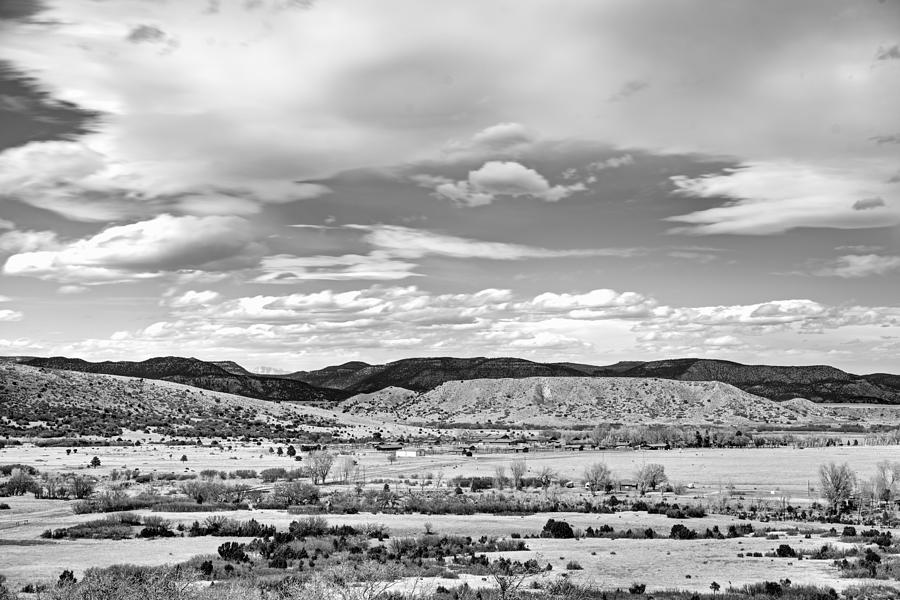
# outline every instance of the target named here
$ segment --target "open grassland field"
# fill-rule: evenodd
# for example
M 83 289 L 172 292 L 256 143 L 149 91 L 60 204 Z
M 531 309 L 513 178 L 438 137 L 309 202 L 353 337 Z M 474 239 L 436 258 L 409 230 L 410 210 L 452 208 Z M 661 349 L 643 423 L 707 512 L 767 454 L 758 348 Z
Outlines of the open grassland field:
M 553 565 L 552 578 L 566 572 L 566 564 L 575 560 L 584 570 L 568 573 L 578 580 L 605 588 L 626 587 L 635 582 L 648 582 L 650 591 L 675 588 L 704 591 L 712 581 L 734 585 L 787 578 L 796 583 L 826 584 L 839 590 L 860 581 L 841 579 L 829 560 L 795 559 L 779 557 L 747 557 L 748 552 L 770 553 L 785 542 L 795 549 L 815 550 L 827 543 L 845 547 L 851 546 L 814 533 L 808 540 L 801 535 L 780 533 L 766 537 L 745 537 L 721 540 L 621 539 L 587 538 L 577 540 L 527 539 L 528 552 L 503 552 L 496 554 L 522 561 L 533 559 Z M 37 539 L 37 519 L 47 527 L 63 527 L 87 520 L 91 515 L 72 516 L 38 501 L 21 505 L 14 514 L 18 519 L 29 518 L 30 525 L 0 530 L 0 569 L 15 586 L 56 577 L 62 568 L 72 569 L 79 578 L 87 568 L 126 563 L 142 565 L 174 564 L 198 555 L 214 555 L 225 537 L 197 537 L 148 540 L 96 540 L 50 541 Z M 385 526 L 392 536 L 417 536 L 425 532 L 426 522 L 435 533 L 477 537 L 485 535 L 508 539 L 512 534 L 537 535 L 548 518 L 563 520 L 580 529 L 607 524 L 617 529 L 651 527 L 665 534 L 674 522 L 662 515 L 629 513 L 606 515 L 571 513 L 546 513 L 523 516 L 478 515 L 458 516 L 368 514 L 327 516 L 329 524 L 359 526 L 374 523 Z M 298 517 L 280 510 L 230 512 L 229 517 L 240 520 L 253 518 L 262 523 L 275 525 L 282 532 Z M 724 516 L 685 521 L 693 529 L 717 526 L 723 531 L 738 521 Z M 213 513 L 152 513 L 173 522 L 187 524 L 214 515 Z M 740 521 L 758 527 L 788 528 L 797 524 Z M 251 538 L 229 537 L 228 541 L 248 543 Z
M 570 479 L 579 479 L 588 465 L 601 460 L 620 478 L 629 478 L 645 463 L 663 464 L 670 481 L 694 485 L 697 490 L 718 491 L 728 486 L 774 496 L 781 493 L 807 496 L 808 484 L 814 489 L 817 483 L 819 465 L 830 462 L 847 463 L 858 473 L 871 473 L 879 461 L 900 459 L 900 447 L 860 445 L 809 449 L 789 448 L 707 449 L 575 451 L 535 452 L 524 454 L 487 453 L 466 457 L 449 454 L 430 454 L 414 457 L 399 457 L 391 464 L 387 453 L 370 450 L 347 450 L 368 480 L 375 478 L 405 480 L 413 476 L 424 480 L 423 474 L 441 472 L 446 483 L 451 477 L 492 476 L 497 467 L 508 467 L 516 459 L 525 460 L 529 477 L 546 467 Z M 103 446 L 79 448 L 77 453 L 67 454 L 65 448 L 36 448 L 29 445 L 0 448 L 0 464 L 25 463 L 49 472 L 82 469 L 93 475 L 108 475 L 112 470 L 138 469 L 144 473 L 197 473 L 206 469 L 224 470 L 282 468 L 300 468 L 304 462 L 269 452 L 269 448 L 280 444 L 264 443 L 260 445 L 224 442 L 220 447 L 147 445 L 141 446 Z M 86 467 L 93 456 L 100 458 L 101 466 L 95 469 Z
M 527 478 L 549 468 L 562 480 L 581 477 L 585 467 L 602 460 L 617 477 L 626 478 L 648 463 L 662 464 L 670 480 L 694 485 L 678 493 L 648 492 L 643 498 L 648 504 L 661 501 L 706 507 L 706 516 L 682 520 L 631 509 L 605 514 L 564 511 L 517 514 L 393 514 L 387 513 L 325 514 L 329 525 L 362 528 L 373 525 L 386 528 L 390 538 L 415 538 L 425 533 L 516 541 L 521 535 L 529 550 L 481 552 L 491 561 L 503 556 L 520 561 L 535 560 L 549 570 L 528 578 L 544 583 L 562 576 L 605 589 L 626 588 L 636 582 L 646 583 L 649 592 L 674 588 L 707 592 L 712 581 L 735 586 L 767 580 L 789 579 L 796 584 L 826 585 L 841 590 L 866 580 L 843 578 L 830 557 L 821 559 L 769 556 L 782 544 L 811 553 L 826 544 L 845 549 L 856 547 L 827 532 L 832 525 L 797 521 L 766 521 L 712 512 L 724 496 L 741 503 L 773 506 L 786 501 L 806 508 L 821 500 L 816 471 L 823 462 L 845 462 L 860 474 L 870 473 L 881 460 L 900 460 L 900 446 L 860 446 L 801 449 L 789 448 L 703 449 L 636 451 L 537 452 L 526 454 L 477 454 L 473 457 L 445 454 L 398 458 L 391 464 L 386 454 L 371 450 L 347 451 L 367 480 L 362 493 L 379 493 L 386 482 L 399 497 L 430 492 L 453 495 L 453 477 L 493 476 L 497 467 L 509 468 L 513 461 L 525 458 Z M 200 556 L 222 563 L 217 553 L 223 543 L 251 544 L 252 536 L 181 536 L 193 523 L 224 517 L 240 522 L 254 521 L 283 533 L 304 516 L 284 510 L 253 507 L 223 512 L 198 509 L 192 512 L 140 509 L 129 512 L 137 519 L 160 518 L 175 532 L 175 537 L 138 540 L 134 526 L 131 539 L 45 539 L 42 532 L 68 528 L 106 517 L 101 514 L 75 514 L 72 501 L 40 500 L 27 495 L 4 498 L 10 509 L 0 511 L 0 571 L 16 589 L 33 582 L 54 580 L 63 569 L 71 569 L 79 579 L 88 568 L 128 563 L 149 566 L 184 563 Z M 149 443 L 136 447 L 84 447 L 69 455 L 63 448 L 9 447 L 0 450 L 0 464 L 28 463 L 45 473 L 80 473 L 99 478 L 101 491 L 112 472 L 138 469 L 141 473 L 198 475 L 201 471 L 291 469 L 312 459 L 303 453 L 300 461 L 271 454 L 267 444 L 223 443 L 221 447 L 171 446 Z M 578 532 L 607 526 L 618 532 L 654 530 L 658 539 L 610 539 L 606 538 L 556 539 L 538 537 L 548 519 L 566 521 Z M 609 496 L 593 495 L 580 485 L 570 488 L 553 485 L 546 490 L 531 488 L 521 491 L 463 491 L 466 497 L 486 497 L 496 494 L 536 499 L 556 498 L 573 502 L 596 501 Z M 698 532 L 749 523 L 755 531 L 773 530 L 769 535 L 716 539 L 669 539 L 669 530 L 678 522 Z M 494 587 L 488 574 L 461 573 L 458 579 L 443 580 L 435 575 L 404 576 L 399 589 L 427 590 L 468 581 L 474 586 Z M 178 484 L 162 478 L 143 483 L 128 481 L 127 493 L 178 494 Z M 334 472 L 320 493 L 350 492 L 353 486 L 338 483 Z M 255 478 L 242 481 L 255 490 L 268 492 L 278 485 Z M 96 455 L 102 466 L 87 469 L 86 463 Z M 880 528 L 898 537 L 900 528 Z M 436 487 L 436 473 L 441 473 L 442 486 Z M 573 561 L 582 569 L 566 569 Z

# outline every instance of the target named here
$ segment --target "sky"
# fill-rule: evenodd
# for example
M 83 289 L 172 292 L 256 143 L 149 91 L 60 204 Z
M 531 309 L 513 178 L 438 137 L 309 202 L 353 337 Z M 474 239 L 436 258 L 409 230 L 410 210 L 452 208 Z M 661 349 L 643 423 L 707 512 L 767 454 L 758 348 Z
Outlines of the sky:
M 246 367 L 295 371 L 355 360 L 377 363 L 417 356 L 506 356 L 597 364 L 681 357 L 719 358 L 754 364 L 829 364 L 857 373 L 900 371 L 900 3 L 890 0 L 573 0 L 561 3 L 530 0 L 305 0 L 4 0 L 0 5 L 0 355 L 75 356 L 91 360 L 141 360 L 163 354 L 236 361 Z

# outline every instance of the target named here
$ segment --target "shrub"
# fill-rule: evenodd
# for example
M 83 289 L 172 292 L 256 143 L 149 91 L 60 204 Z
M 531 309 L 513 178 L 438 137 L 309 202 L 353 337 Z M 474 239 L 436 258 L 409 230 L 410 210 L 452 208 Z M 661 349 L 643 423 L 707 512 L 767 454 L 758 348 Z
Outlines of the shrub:
M 566 565 L 566 570 L 581 570 L 584 568 L 577 561 L 571 560 Z
M 678 524 L 672 526 L 669 537 L 672 539 L 676 539 L 687 540 L 695 539 L 697 536 L 696 532 L 688 528 L 679 522 Z
M 783 558 L 795 558 L 797 555 L 796 551 L 790 546 L 786 544 L 781 544 L 776 550 L 776 556 Z
M 643 595 L 646 589 L 646 584 L 640 583 L 633 583 L 629 588 L 629 593 L 633 595 Z
M 282 468 L 269 468 L 261 471 L 259 475 L 263 482 L 270 483 L 277 481 L 279 479 L 286 479 L 287 473 L 286 469 Z
M 328 531 L 328 521 L 322 517 L 314 516 L 291 522 L 289 526 L 289 533 L 296 538 L 313 537 L 323 535 Z
M 234 542 L 226 542 L 218 547 L 217 551 L 221 558 L 230 562 L 245 562 L 249 561 L 249 558 L 245 551 L 246 545 Z
M 564 521 L 557 521 L 553 519 L 549 519 L 543 528 L 541 536 L 560 539 L 567 539 L 574 538 L 574 532 L 569 524 Z

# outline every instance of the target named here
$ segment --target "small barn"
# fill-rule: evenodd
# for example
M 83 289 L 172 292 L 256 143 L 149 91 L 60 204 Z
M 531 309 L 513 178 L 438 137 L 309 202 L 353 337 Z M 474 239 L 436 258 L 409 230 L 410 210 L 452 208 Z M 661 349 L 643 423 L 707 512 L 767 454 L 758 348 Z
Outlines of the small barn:
M 423 448 L 413 448 L 409 449 L 401 449 L 396 451 L 397 457 L 420 457 L 425 456 L 426 452 Z

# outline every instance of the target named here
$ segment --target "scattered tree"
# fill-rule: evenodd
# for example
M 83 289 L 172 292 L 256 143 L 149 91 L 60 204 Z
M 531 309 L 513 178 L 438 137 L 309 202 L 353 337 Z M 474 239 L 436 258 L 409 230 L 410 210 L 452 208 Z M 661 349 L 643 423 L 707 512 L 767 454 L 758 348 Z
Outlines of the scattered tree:
M 310 465 L 309 469 L 310 475 L 314 484 L 324 484 L 329 473 L 334 463 L 335 457 L 333 454 L 323 451 L 315 451 L 310 454 Z
M 655 490 L 661 485 L 667 482 L 668 478 L 665 472 L 664 466 L 656 463 L 649 463 L 644 466 L 637 472 L 636 477 L 638 488 L 641 493 L 645 493 L 648 489 Z
M 341 481 L 346 484 L 350 483 L 358 471 L 357 461 L 351 456 L 344 456 L 341 460 L 338 467 Z
M 541 470 L 538 475 L 538 480 L 545 492 L 548 490 L 554 478 L 556 478 L 556 474 L 554 470 L 548 466 L 543 466 Z
M 494 468 L 493 486 L 497 489 L 502 490 L 505 486 L 507 482 L 506 469 L 503 465 L 499 465 Z
M 101 466 L 101 462 L 99 458 L 100 457 L 94 456 L 89 463 L 92 468 L 97 468 Z
M 510 467 L 510 471 L 514 489 L 520 489 L 522 485 L 522 480 L 527 470 L 527 465 L 525 459 L 517 459 L 512 461 Z
M 584 480 L 589 485 L 592 495 L 599 491 L 606 491 L 611 484 L 612 479 L 610 470 L 606 464 L 602 462 L 595 462 L 584 469 Z
M 848 508 L 848 504 L 856 485 L 856 475 L 846 462 L 840 465 L 833 462 L 821 466 L 819 470 L 820 482 L 823 494 L 828 501 L 831 512 L 839 516 Z

